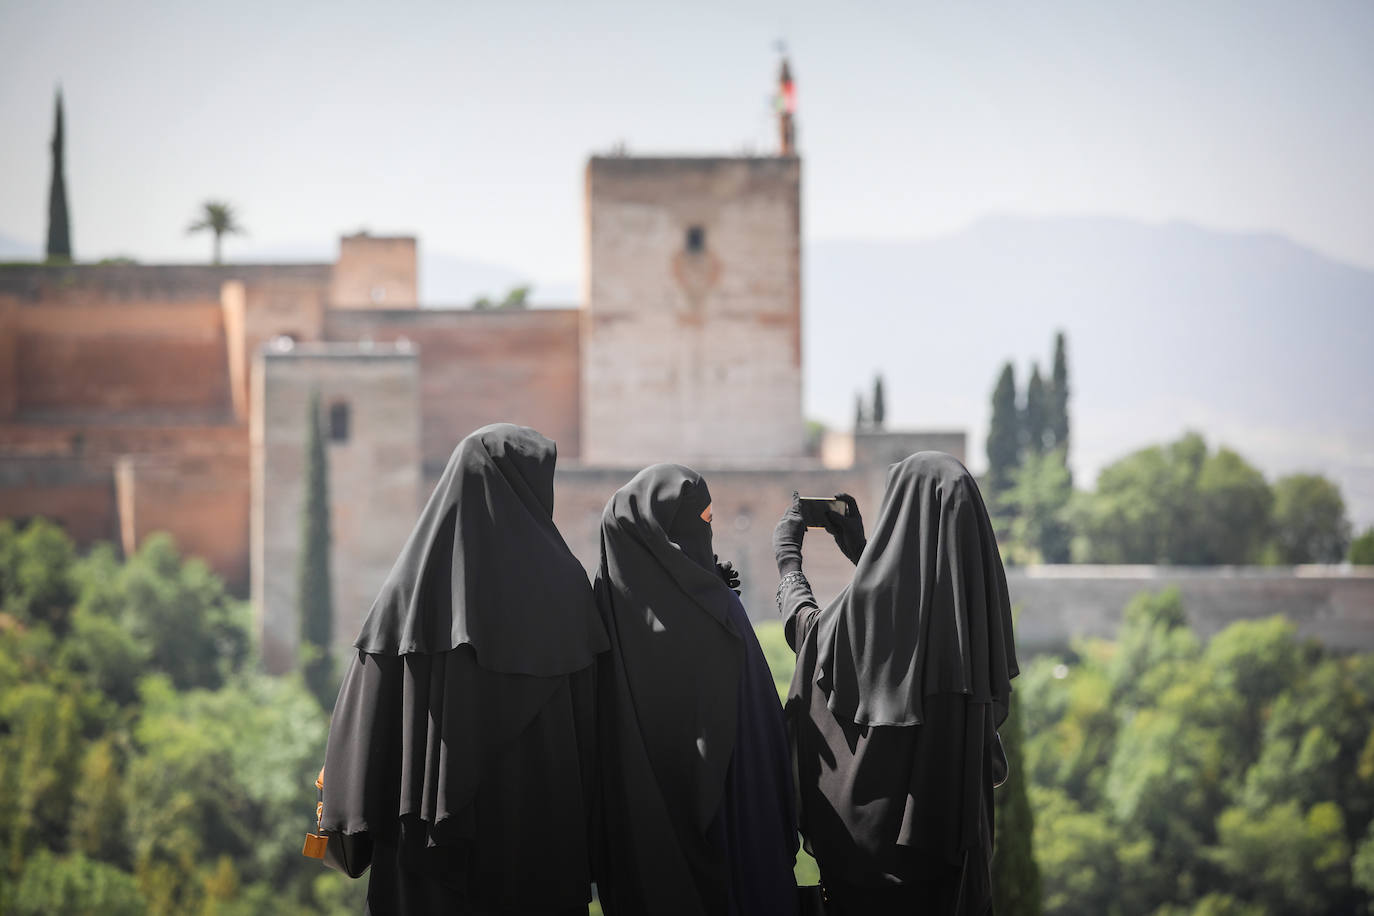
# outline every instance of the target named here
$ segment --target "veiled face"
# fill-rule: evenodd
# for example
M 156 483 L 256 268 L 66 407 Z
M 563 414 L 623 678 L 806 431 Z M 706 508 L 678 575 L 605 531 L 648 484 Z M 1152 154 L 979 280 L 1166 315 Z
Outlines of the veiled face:
M 679 494 L 679 504 L 667 532 L 669 538 L 686 555 L 699 565 L 709 570 L 714 567 L 714 557 L 712 545 L 711 512 L 712 504 L 710 494 L 704 479 L 694 475 L 694 479 L 684 480 Z

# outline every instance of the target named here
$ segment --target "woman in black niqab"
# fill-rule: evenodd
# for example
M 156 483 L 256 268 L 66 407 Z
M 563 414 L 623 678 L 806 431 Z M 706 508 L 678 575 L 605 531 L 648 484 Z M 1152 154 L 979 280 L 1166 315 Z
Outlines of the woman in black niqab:
M 322 824 L 329 837 L 326 860 L 355 878 L 371 865 L 368 911 L 379 914 L 478 913 L 584 914 L 590 897 L 589 834 L 595 786 L 594 659 L 608 646 L 584 571 L 552 523 L 555 444 L 532 429 L 499 423 L 478 430 L 460 442 L 362 627 L 333 712 L 325 763 Z
M 866 545 L 835 515 L 829 525 L 856 566 L 851 584 L 824 610 L 819 610 L 801 571 L 801 541 L 805 530 L 795 501 L 774 532 L 782 583 L 778 595 L 788 638 L 799 657 L 786 707 L 796 760 L 802 832 L 819 865 L 834 913 L 920 912 L 952 916 L 982 916 L 991 910 L 992 791 L 1007 775 L 996 730 L 1007 716 L 1011 680 L 1017 673 L 1010 607 L 1004 571 L 986 509 L 974 479 L 956 459 L 941 453 L 922 451 L 891 467 L 877 525 Z
M 712 501 L 704 479 L 679 465 L 657 465 L 644 470 L 611 497 L 603 514 L 601 564 L 595 585 L 597 603 L 611 640 L 611 651 L 599 668 L 599 718 L 602 806 L 597 882 L 601 903 L 608 916 L 737 914 L 790 916 L 797 911 L 792 867 L 797 846 L 788 749 L 780 704 L 767 665 L 741 602 L 716 570 L 709 522 L 703 516 Z

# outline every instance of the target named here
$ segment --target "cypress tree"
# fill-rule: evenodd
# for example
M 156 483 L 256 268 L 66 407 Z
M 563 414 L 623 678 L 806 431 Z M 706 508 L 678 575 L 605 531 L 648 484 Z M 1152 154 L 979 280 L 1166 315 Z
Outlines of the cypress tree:
M 995 850 L 992 862 L 994 912 L 999 916 L 1038 916 L 1041 912 L 1041 878 L 1033 853 L 1033 817 L 1027 794 L 1027 774 L 1024 769 L 1022 747 L 1023 735 L 1019 695 L 1013 692 L 1008 718 L 999 730 L 1009 765 L 1008 781 L 995 790 Z
M 856 392 L 854 428 L 857 433 L 864 427 L 866 420 L 865 409 L 862 394 Z
M 321 427 L 318 390 L 311 393 L 306 419 L 307 431 L 304 503 L 298 573 L 298 605 L 300 632 L 300 657 L 306 684 L 325 710 L 332 709 L 336 690 L 330 646 L 332 638 L 332 596 L 330 570 L 330 536 L 327 457 Z
M 1018 465 L 1020 454 L 1020 419 L 1017 408 L 1013 365 L 1009 361 L 1003 367 L 992 396 L 992 411 L 986 445 L 988 461 L 988 482 L 992 497 L 999 495 L 1011 486 L 1013 473 Z
M 882 428 L 885 420 L 885 406 L 883 378 L 880 374 L 875 377 L 872 401 L 872 423 L 875 428 Z
M 64 153 L 64 123 L 61 89 L 56 94 L 54 135 L 51 142 L 52 174 L 50 190 L 48 221 L 47 257 L 48 261 L 71 261 L 70 231 L 65 184 Z
M 1053 438 L 1053 447 L 1063 450 L 1067 460 L 1067 451 L 1069 440 L 1068 398 L 1069 392 L 1065 334 L 1061 331 L 1056 334 L 1051 380 L 1049 384 L 1049 428 Z
M 1040 455 L 1045 449 L 1049 417 L 1049 397 L 1039 372 L 1038 365 L 1033 364 L 1030 378 L 1028 382 L 1022 422 L 1022 433 L 1025 447 L 1030 454 Z

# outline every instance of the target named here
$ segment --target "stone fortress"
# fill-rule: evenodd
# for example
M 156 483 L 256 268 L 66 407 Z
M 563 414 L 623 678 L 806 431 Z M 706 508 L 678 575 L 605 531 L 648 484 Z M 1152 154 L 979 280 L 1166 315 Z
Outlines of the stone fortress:
M 870 522 L 877 513 L 888 464 L 928 447 L 966 458 L 963 431 L 862 431 L 819 456 L 805 454 L 802 410 L 801 161 L 795 153 L 790 111 L 783 111 L 780 155 L 764 157 L 594 157 L 587 163 L 585 300 L 577 307 L 528 309 L 426 308 L 417 303 L 417 242 L 411 237 L 344 236 L 335 263 L 307 264 L 5 266 L 0 269 L 0 517 L 49 516 L 80 541 L 113 540 L 129 552 L 154 531 L 169 531 L 185 553 L 202 557 L 237 590 L 251 594 L 267 667 L 275 672 L 291 667 L 297 647 L 296 580 L 308 399 L 318 391 L 328 449 L 336 646 L 347 647 L 457 441 L 485 423 L 509 421 L 538 428 L 560 446 L 555 519 L 577 556 L 595 572 L 601 511 L 610 494 L 645 464 L 669 460 L 693 465 L 707 477 L 714 499 L 716 550 L 743 574 L 745 605 L 757 620 L 774 615 L 771 529 L 795 489 L 808 496 L 850 491 Z M 1012 573 L 1013 600 L 1023 602 L 1022 632 L 1033 643 L 1054 643 L 1075 632 L 1106 633 L 1125 599 L 1137 589 L 1177 581 L 1216 630 L 1231 617 L 1285 612 L 1331 643 L 1374 642 L 1374 578 L 1336 574 L 1276 577 L 1210 576 L 1080 568 Z M 806 568 L 821 597 L 837 592 L 849 568 L 825 533 L 812 533 Z

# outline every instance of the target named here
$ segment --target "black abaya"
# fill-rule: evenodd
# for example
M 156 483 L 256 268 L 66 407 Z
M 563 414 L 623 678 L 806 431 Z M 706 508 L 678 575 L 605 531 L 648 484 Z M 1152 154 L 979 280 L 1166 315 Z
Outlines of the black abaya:
M 781 595 L 788 639 L 799 655 L 787 707 L 796 760 L 802 831 L 817 858 L 830 896 L 847 912 L 910 912 L 914 901 L 936 914 L 985 914 L 991 905 L 990 865 L 993 837 L 992 789 L 1001 759 L 996 730 L 1007 715 L 1011 679 L 1017 672 L 1005 576 L 987 513 L 971 475 L 950 455 L 919 453 L 893 466 L 877 524 L 857 563 L 853 581 L 827 609 L 818 610 L 804 579 L 788 580 Z
M 608 646 L 584 573 L 552 523 L 554 444 L 534 431 L 504 424 L 479 429 L 460 443 L 363 626 L 333 713 L 325 765 L 323 824 L 333 848 L 329 856 L 355 877 L 371 864 L 370 913 L 584 913 L 590 896 L 589 830 L 595 787 L 595 656 Z
M 770 674 L 741 604 L 715 571 L 709 524 L 700 517 L 711 501 L 706 484 L 694 471 L 673 464 L 646 468 L 610 499 L 602 518 L 602 561 L 594 589 L 612 649 L 600 668 L 599 716 L 602 816 L 597 883 L 608 916 L 738 914 L 767 916 L 797 912 L 792 866 L 797 845 L 785 728 Z

